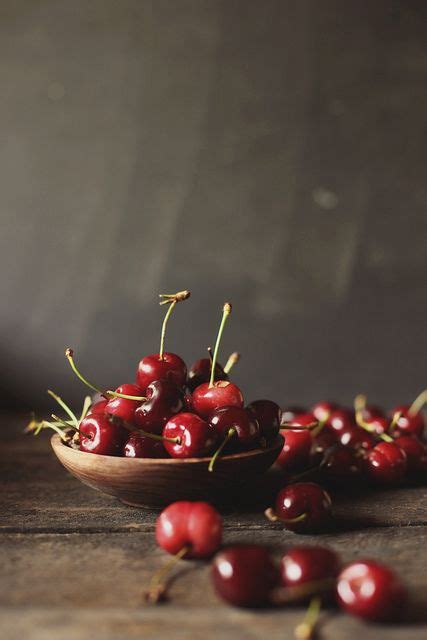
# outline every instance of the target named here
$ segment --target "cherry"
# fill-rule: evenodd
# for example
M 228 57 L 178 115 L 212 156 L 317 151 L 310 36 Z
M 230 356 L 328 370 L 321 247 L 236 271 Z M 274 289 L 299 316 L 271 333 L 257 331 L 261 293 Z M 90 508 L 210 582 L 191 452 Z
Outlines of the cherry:
M 115 396 L 111 398 L 105 405 L 104 410 L 108 414 L 116 416 L 126 422 L 131 423 L 134 421 L 135 410 L 141 402 L 140 400 L 133 400 L 128 398 Z M 142 390 L 135 384 L 123 384 L 116 389 L 114 393 L 131 396 L 142 397 Z
M 247 410 L 252 414 L 259 424 L 260 432 L 260 436 L 264 438 L 268 441 L 273 441 L 279 433 L 281 418 L 281 410 L 278 404 L 270 400 L 254 400 L 247 406 Z
M 374 434 L 379 435 L 385 434 L 388 431 L 390 424 L 388 419 L 384 417 L 379 416 L 375 416 L 368 419 L 363 419 L 365 425 L 367 430 Z
M 338 405 L 335 403 L 327 401 L 321 401 L 312 406 L 311 412 L 314 417 L 317 421 L 326 421 L 330 414 L 339 409 Z
M 106 399 L 102 399 L 97 402 L 92 405 L 91 405 L 86 414 L 86 416 L 104 414 L 105 412 L 105 408 L 109 401 Z
M 99 414 L 87 416 L 81 421 L 79 429 L 80 433 L 80 450 L 91 453 L 102 455 L 117 456 L 121 456 L 125 442 L 129 437 L 129 431 L 119 424 L 115 422 L 107 416 Z
M 341 445 L 336 445 L 327 450 L 321 463 L 321 469 L 323 474 L 328 478 L 337 481 L 348 481 L 356 479 L 360 477 L 362 470 L 361 460 L 357 455 L 356 451 Z
M 148 437 L 137 434 L 131 434 L 126 443 L 125 443 L 123 452 L 125 457 L 138 458 L 164 458 L 168 456 L 162 441 L 153 439 Z
M 169 553 L 175 555 L 182 549 L 186 548 L 185 558 L 206 558 L 212 556 L 218 549 L 221 543 L 222 535 L 222 521 L 218 512 L 208 502 L 199 502 L 179 501 L 171 504 L 163 510 L 156 522 L 156 539 L 159 546 Z
M 385 418 L 384 413 L 382 409 L 377 406 L 373 405 L 370 405 L 366 404 L 361 410 L 363 419 L 368 422 L 374 419 L 375 418 Z
M 249 449 L 259 442 L 259 438 L 260 430 L 258 422 L 251 412 L 241 407 L 230 406 L 232 407 L 222 407 L 214 412 L 210 417 L 209 423 L 216 435 L 216 439 L 222 442 L 210 461 L 209 471 L 212 471 L 217 458 L 230 441 L 238 444 L 242 448 Z
M 352 412 L 347 409 L 337 409 L 330 414 L 327 423 L 335 432 L 340 432 L 354 425 L 354 418 Z
M 375 441 L 373 436 L 365 430 L 357 426 L 349 426 L 341 431 L 339 434 L 339 440 L 342 445 L 356 450 L 357 451 L 362 451 L 372 449 L 375 444 Z
M 234 384 L 224 380 L 214 381 L 216 365 L 222 333 L 227 319 L 231 312 L 232 306 L 226 302 L 223 308 L 223 313 L 214 351 L 211 370 L 211 375 L 209 383 L 204 383 L 198 386 L 194 391 L 192 397 L 194 411 L 203 418 L 208 418 L 215 410 L 225 406 L 232 406 L 243 407 L 243 397 L 239 388 Z
M 301 471 L 310 466 L 310 455 L 312 444 L 312 436 L 309 429 L 302 429 L 294 430 L 291 428 L 281 429 L 281 432 L 284 437 L 284 444 L 281 452 L 276 460 L 277 465 L 287 472 L 292 473 Z
M 160 547 L 174 556 L 171 561 L 154 574 L 151 580 L 149 590 L 145 597 L 151 602 L 157 602 L 164 597 L 167 588 L 162 582 L 163 576 L 182 558 L 207 558 L 213 555 L 218 549 L 221 543 L 222 535 L 222 521 L 218 512 L 207 502 L 197 502 L 179 501 L 171 504 L 163 510 L 156 522 L 156 540 Z
M 394 442 L 380 442 L 372 449 L 367 454 L 365 460 L 367 473 L 370 479 L 375 482 L 381 484 L 393 484 L 401 481 L 405 474 L 407 465 L 405 452 Z
M 209 382 L 211 376 L 212 360 L 213 357 L 211 348 L 209 346 L 208 350 L 210 357 L 197 360 L 192 366 L 189 371 L 187 385 L 192 392 L 198 386 L 206 382 Z M 229 357 L 224 368 L 217 362 L 215 366 L 215 379 L 224 380 L 229 380 L 228 374 L 232 368 L 240 359 L 240 354 L 234 351 Z
M 391 569 L 373 560 L 359 560 L 346 566 L 339 575 L 337 581 L 337 599 L 340 606 L 347 612 L 362 618 L 374 621 L 386 621 L 394 619 L 401 611 L 406 599 L 406 591 L 399 578 Z
M 190 291 L 183 291 L 170 295 L 159 295 L 162 298 L 161 305 L 168 304 L 169 307 L 164 319 L 161 332 L 160 353 L 146 356 L 139 362 L 137 373 L 137 383 L 139 387 L 145 391 L 149 384 L 155 380 L 164 379 L 169 379 L 179 386 L 184 386 L 187 376 L 187 369 L 185 363 L 178 355 L 164 351 L 164 343 L 167 323 L 172 312 L 178 302 L 185 300 L 190 296 Z
M 267 509 L 265 514 L 271 521 L 282 521 L 286 529 L 300 533 L 318 530 L 324 526 L 331 514 L 331 499 L 328 493 L 321 487 L 317 484 L 309 482 L 305 483 L 302 482 L 289 485 L 280 490 L 276 498 L 275 509 Z
M 288 550 L 282 558 L 280 565 L 281 580 L 284 587 L 299 587 L 308 583 L 325 582 L 324 586 L 329 588 L 334 585 L 330 581 L 335 579 L 340 570 L 340 561 L 338 555 L 332 550 L 328 548 L 319 546 L 297 546 Z M 314 589 L 317 585 L 313 584 Z
M 175 458 L 180 458 L 201 457 L 209 454 L 216 441 L 216 434 L 213 428 L 205 421 L 196 414 L 186 413 L 179 413 L 170 419 L 164 428 L 162 436 L 176 442 L 165 441 L 164 445 L 168 453 Z
M 404 435 L 396 438 L 394 442 L 406 455 L 407 461 L 407 469 L 410 474 L 426 474 L 427 470 L 427 448 L 424 443 L 415 436 Z
M 399 435 L 415 435 L 420 437 L 423 435 L 424 427 L 424 419 L 422 413 L 412 414 L 410 412 L 410 407 L 406 405 L 400 405 L 393 410 L 392 415 L 400 414 L 393 432 Z
M 230 604 L 241 607 L 260 607 L 269 603 L 271 592 L 278 582 L 279 577 L 278 572 L 267 550 L 259 545 L 244 544 L 227 547 L 216 554 L 212 564 L 212 579 L 214 587 L 219 596 Z
M 134 413 L 134 423 L 140 428 L 147 432 L 160 434 L 166 424 L 172 416 L 184 411 L 186 407 L 184 391 L 171 380 L 164 379 L 162 380 L 155 380 L 148 385 L 145 392 L 146 396 L 146 400 L 138 405 Z

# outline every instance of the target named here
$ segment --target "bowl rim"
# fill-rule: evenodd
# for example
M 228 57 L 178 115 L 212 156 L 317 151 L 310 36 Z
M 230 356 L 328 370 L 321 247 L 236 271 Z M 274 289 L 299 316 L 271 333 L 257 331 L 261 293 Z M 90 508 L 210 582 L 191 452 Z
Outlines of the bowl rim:
M 119 464 L 126 459 L 126 464 L 150 465 L 205 464 L 210 462 L 211 456 L 206 457 L 192 458 L 136 458 L 121 456 L 111 456 L 82 451 L 72 448 L 66 445 L 58 434 L 53 434 L 50 441 L 52 448 L 56 454 L 57 451 L 66 451 L 68 455 L 74 456 L 76 459 L 90 455 L 90 460 L 104 460 L 114 464 Z M 270 447 L 253 449 L 223 456 L 217 461 L 239 460 L 266 454 L 273 451 L 284 445 L 284 438 L 279 432 Z M 113 463 L 112 461 L 118 461 Z

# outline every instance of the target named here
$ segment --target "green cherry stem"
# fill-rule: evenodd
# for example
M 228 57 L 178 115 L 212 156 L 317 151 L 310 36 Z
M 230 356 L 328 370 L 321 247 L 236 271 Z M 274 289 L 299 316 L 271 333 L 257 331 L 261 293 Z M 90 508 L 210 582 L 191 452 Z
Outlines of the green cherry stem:
M 299 624 L 297 626 L 294 631 L 296 640 L 310 640 L 314 637 L 316 625 L 317 625 L 321 607 L 321 598 L 318 596 L 314 596 L 311 600 L 303 621 Z
M 74 413 L 62 399 L 62 398 L 55 394 L 52 390 L 48 389 L 47 392 L 60 406 L 68 415 L 72 421 L 75 425 L 78 425 L 78 420 L 75 414 Z
M 408 411 L 409 416 L 414 416 L 418 414 L 422 410 L 423 406 L 427 403 L 427 389 L 426 389 L 418 395 L 418 396 L 411 405 Z
M 92 404 L 92 400 L 90 396 L 86 396 L 83 405 L 82 410 L 80 416 L 79 423 L 84 419 L 88 411 Z
M 149 588 L 144 598 L 149 602 L 155 604 L 164 599 L 166 591 L 166 585 L 162 583 L 164 578 L 177 563 L 187 554 L 190 549 L 188 546 L 184 546 L 181 550 L 176 553 L 164 566 L 154 573 L 151 579 Z
M 361 409 L 356 409 L 355 416 L 357 425 L 370 433 L 376 435 L 381 439 L 386 442 L 393 442 L 393 438 L 389 435 L 385 433 L 376 434 L 375 429 L 370 426 L 369 423 L 364 422 L 362 411 Z
M 236 352 L 233 352 L 229 357 L 223 370 L 227 375 L 233 367 L 240 359 L 240 353 Z
M 147 399 L 147 397 L 141 396 L 137 396 L 129 395 L 117 392 L 111 390 L 107 390 L 105 393 L 106 395 L 114 397 L 132 400 L 145 402 Z
M 164 352 L 164 347 L 166 331 L 167 324 L 170 316 L 177 303 L 181 301 L 185 300 L 190 297 L 190 292 L 186 290 L 185 291 L 181 291 L 174 294 L 160 294 L 159 297 L 162 298 L 161 302 L 158 304 L 162 305 L 169 304 L 169 307 L 165 315 L 162 326 L 161 335 L 159 356 L 159 360 L 163 360 Z
M 129 431 L 134 434 L 140 435 L 158 441 L 165 441 L 169 442 L 173 444 L 178 444 L 181 442 L 181 438 L 178 436 L 174 438 L 167 437 L 148 432 L 145 431 L 114 416 L 111 417 L 111 421 L 122 426 Z
M 275 522 L 279 521 L 287 524 L 291 524 L 300 522 L 306 519 L 308 514 L 306 512 L 294 518 L 286 519 L 279 517 L 271 507 L 265 510 L 264 514 L 270 522 Z
M 400 411 L 396 412 L 395 412 L 392 418 L 392 420 L 389 427 L 389 431 L 392 432 L 394 431 L 398 423 L 398 422 L 402 415 L 402 412 L 398 412 Z
M 231 314 L 232 308 L 231 304 L 227 302 L 223 307 L 223 313 L 218 333 L 213 356 L 211 364 L 211 374 L 210 378 L 209 387 L 211 387 L 214 385 L 215 373 L 215 368 L 217 360 L 221 339 L 225 324 L 229 315 Z
M 234 427 L 229 429 L 227 434 L 223 441 L 219 447 L 213 455 L 211 459 L 208 467 L 208 471 L 211 472 L 213 471 L 215 462 L 218 457 L 230 439 L 235 435 L 236 431 Z
M 69 428 L 73 429 L 81 435 L 85 437 L 85 438 L 92 439 L 92 435 L 87 434 L 80 430 L 80 428 L 73 425 L 72 426 L 70 425 L 65 421 L 60 418 L 56 415 L 55 414 L 51 414 L 51 416 L 56 422 L 57 423 L 62 424 L 63 427 Z M 51 425 L 56 423 L 54 423 L 47 423 Z

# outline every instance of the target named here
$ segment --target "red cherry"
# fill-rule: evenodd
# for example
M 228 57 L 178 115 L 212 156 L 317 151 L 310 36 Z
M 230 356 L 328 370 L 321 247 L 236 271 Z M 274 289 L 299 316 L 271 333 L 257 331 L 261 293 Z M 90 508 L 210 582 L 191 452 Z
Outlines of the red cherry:
M 326 421 L 330 414 L 339 409 L 337 404 L 332 402 L 326 401 L 320 401 L 312 407 L 311 412 L 314 417 L 317 421 Z
M 171 418 L 163 429 L 163 437 L 178 440 L 175 442 L 164 441 L 164 445 L 168 453 L 175 458 L 179 458 L 202 457 L 210 453 L 216 441 L 216 434 L 213 428 L 205 421 L 195 414 L 187 413 L 180 413 Z
M 281 418 L 281 410 L 278 404 L 270 400 L 254 400 L 247 406 L 247 410 L 250 411 L 259 424 L 260 432 L 260 437 L 264 437 L 269 441 L 273 441 L 279 433 Z
M 381 435 L 387 432 L 389 428 L 390 424 L 389 420 L 387 418 L 379 416 L 374 417 L 364 420 L 367 427 L 371 432 L 377 435 Z
M 139 362 L 137 374 L 137 383 L 140 388 L 144 390 L 144 395 L 149 384 L 157 380 L 164 379 L 174 382 L 177 386 L 181 387 L 185 384 L 187 372 L 186 366 L 183 360 L 177 354 L 164 352 L 162 358 L 157 354 L 146 356 Z
M 193 407 L 195 412 L 204 418 L 208 418 L 213 412 L 222 407 L 228 406 L 243 407 L 244 402 L 242 394 L 239 388 L 233 383 L 225 381 L 217 381 L 211 387 L 209 383 L 205 383 L 196 388 L 192 395 Z
M 338 574 L 340 570 L 340 561 L 338 555 L 332 550 L 326 547 L 302 546 L 297 546 L 288 550 L 282 558 L 280 565 L 281 580 L 284 587 L 298 587 L 305 584 L 315 582 L 325 581 L 322 591 L 328 591 L 334 588 L 333 580 Z
M 360 451 L 372 449 L 375 444 L 375 441 L 373 436 L 365 430 L 357 426 L 349 426 L 341 431 L 339 434 L 339 440 L 342 445 L 357 450 L 355 451 Z
M 395 428 L 392 432 L 398 435 L 415 435 L 420 437 L 423 435 L 424 427 L 424 418 L 421 412 L 420 412 L 413 415 L 409 413 L 410 407 L 406 405 L 401 405 L 394 408 L 390 414 L 392 417 L 397 413 L 401 414 L 397 421 Z
M 362 472 L 362 466 L 361 461 L 356 452 L 350 448 L 344 447 L 340 445 L 336 445 L 325 452 L 321 465 L 322 474 L 329 479 L 340 482 L 344 481 L 348 482 L 359 478 Z
M 370 479 L 375 482 L 381 484 L 393 484 L 402 480 L 405 474 L 407 465 L 405 452 L 394 442 L 380 442 L 371 450 L 367 454 L 365 460 L 367 473 Z
M 362 418 L 366 421 L 374 420 L 372 419 L 376 418 L 385 418 L 384 413 L 382 409 L 377 406 L 365 404 L 361 409 Z
M 405 452 L 407 461 L 407 469 L 409 473 L 425 475 L 427 472 L 427 448 L 424 443 L 415 436 L 403 435 L 395 439 L 394 443 Z
M 196 502 L 178 501 L 165 508 L 157 519 L 156 528 L 156 539 L 159 546 L 170 554 L 177 554 L 182 548 L 187 548 L 185 558 L 206 558 L 212 556 L 218 549 L 221 543 L 222 535 L 222 521 L 218 512 L 208 502 Z
M 147 437 L 136 434 L 132 434 L 125 443 L 123 452 L 125 457 L 138 458 L 163 458 L 168 457 L 167 453 L 163 444 L 163 442 Z
M 322 528 L 330 518 L 331 512 L 331 499 L 328 493 L 317 484 L 311 483 L 297 483 L 289 485 L 280 490 L 276 498 L 275 511 L 268 509 L 266 512 L 267 517 L 273 521 L 277 520 L 282 521 L 286 529 L 300 533 L 305 532 L 314 531 Z
M 292 428 L 282 429 L 281 433 L 284 437 L 284 444 L 281 452 L 275 463 L 289 474 L 301 471 L 310 466 L 310 454 L 313 440 L 309 429 L 292 430 Z
M 303 407 L 297 406 L 290 406 L 283 409 L 282 410 L 281 425 L 286 424 L 292 421 L 296 417 L 306 413 L 306 411 Z M 314 416 L 311 417 L 314 419 Z
M 129 437 L 129 431 L 119 424 L 112 421 L 106 416 L 99 414 L 87 416 L 81 421 L 79 429 L 80 433 L 80 450 L 87 452 L 101 455 L 118 456 L 122 456 L 123 447 L 126 441 Z
M 86 418 L 92 415 L 103 415 L 105 412 L 105 408 L 109 401 L 106 399 L 102 399 L 97 402 L 91 405 L 89 409 L 86 414 Z
M 332 412 L 329 417 L 327 421 L 327 425 L 331 427 L 335 431 L 340 432 L 354 425 L 355 423 L 354 418 L 352 412 L 346 409 L 339 409 Z
M 135 409 L 137 408 L 141 401 L 128 399 L 129 398 L 116 397 L 112 397 L 105 406 L 105 412 L 120 418 L 124 421 L 132 424 L 134 420 Z M 142 391 L 137 385 L 131 384 L 123 384 L 116 389 L 115 392 L 116 393 L 132 396 L 142 396 Z
M 230 429 L 234 430 L 234 435 L 233 440 L 244 448 L 250 448 L 259 442 L 260 427 L 257 421 L 251 412 L 241 407 L 230 406 L 228 407 L 222 407 L 210 415 L 209 423 L 216 433 L 218 441 L 222 441 L 227 436 Z
M 135 410 L 134 419 L 135 424 L 146 432 L 161 434 L 164 427 L 168 421 L 172 416 L 184 411 L 186 407 L 184 394 L 183 390 L 172 381 L 163 379 L 164 380 L 155 380 L 148 385 L 145 392 L 146 400 L 138 405 Z
M 374 621 L 388 621 L 396 618 L 401 611 L 406 599 L 406 591 L 398 576 L 387 567 L 373 560 L 359 560 L 346 566 L 338 576 L 337 585 L 337 595 L 338 603 L 346 612 L 362 618 Z
M 272 590 L 277 585 L 279 577 L 278 572 L 267 550 L 261 546 L 245 544 L 228 547 L 220 551 L 215 557 L 212 564 L 212 579 L 214 587 L 218 595 L 227 602 L 235 606 L 244 607 L 260 607 L 268 604 Z

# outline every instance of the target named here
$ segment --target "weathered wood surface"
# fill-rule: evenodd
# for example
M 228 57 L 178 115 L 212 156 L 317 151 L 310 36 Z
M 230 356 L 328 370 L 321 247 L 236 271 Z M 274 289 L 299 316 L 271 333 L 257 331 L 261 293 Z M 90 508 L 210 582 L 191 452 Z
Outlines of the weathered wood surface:
M 155 546 L 153 534 L 156 513 L 127 507 L 82 485 L 63 470 L 54 457 L 47 438 L 37 439 L 21 435 L 22 421 L 8 417 L 0 421 L 1 516 L 0 529 L 0 627 L 2 640 L 58 640 L 156 638 L 230 638 L 234 640 L 292 638 L 292 630 L 303 614 L 299 609 L 258 612 L 239 611 L 226 606 L 217 599 L 210 586 L 208 566 L 204 563 L 184 562 L 176 569 L 171 583 L 169 603 L 156 607 L 143 603 L 142 593 L 153 571 L 165 561 L 166 555 Z M 346 561 L 361 555 L 378 558 L 392 564 L 403 576 L 410 590 L 411 602 L 406 619 L 400 626 L 369 625 L 335 612 L 326 613 L 321 637 L 351 640 L 363 634 L 368 640 L 380 637 L 420 640 L 426 635 L 427 586 L 426 553 L 427 535 L 424 487 L 413 487 L 338 500 L 336 515 L 342 527 L 321 535 L 300 537 L 266 521 L 257 505 L 225 514 L 225 542 L 252 541 L 267 544 L 278 554 L 287 546 L 298 543 L 321 543 L 334 547 Z

